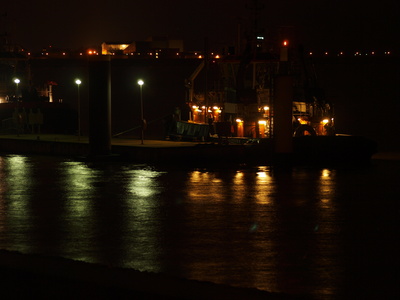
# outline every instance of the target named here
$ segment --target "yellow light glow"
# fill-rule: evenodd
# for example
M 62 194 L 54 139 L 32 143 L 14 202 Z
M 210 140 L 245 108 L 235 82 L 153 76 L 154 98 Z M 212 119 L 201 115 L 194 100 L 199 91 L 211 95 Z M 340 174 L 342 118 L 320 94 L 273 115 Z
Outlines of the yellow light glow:
M 199 107 L 195 105 L 192 106 L 193 109 L 197 109 Z
M 264 106 L 264 110 L 266 111 L 270 109 L 269 108 L 268 106 Z
M 322 177 L 329 177 L 330 175 L 330 171 L 328 169 L 324 169 L 323 171 L 322 169 Z
M 324 124 L 327 124 L 329 121 L 329 119 L 326 119 L 322 120 L 323 125 Z
M 242 123 L 243 121 L 244 120 L 237 118 L 239 119 L 236 119 L 237 124 L 238 123 Z
M 264 120 L 260 120 L 259 119 L 258 124 L 262 125 L 266 125 L 266 121 Z
M 218 55 L 216 55 L 215 58 L 218 59 L 221 57 Z

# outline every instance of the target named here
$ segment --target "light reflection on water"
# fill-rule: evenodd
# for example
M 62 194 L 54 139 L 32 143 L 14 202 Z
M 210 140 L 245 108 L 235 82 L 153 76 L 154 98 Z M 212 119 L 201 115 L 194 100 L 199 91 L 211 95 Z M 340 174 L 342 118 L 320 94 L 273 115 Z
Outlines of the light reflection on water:
M 270 291 L 305 294 L 334 295 L 346 291 L 346 273 L 356 268 L 348 261 L 352 259 L 351 249 L 357 249 L 345 230 L 359 227 L 353 223 L 347 211 L 356 211 L 352 203 L 360 204 L 354 190 L 367 180 L 374 195 L 381 182 L 375 182 L 379 174 L 376 168 L 342 170 L 330 168 L 276 168 L 265 166 L 234 168 L 228 170 L 186 169 L 177 168 L 164 170 L 142 165 L 116 164 L 89 164 L 55 158 L 16 156 L 0 156 L 0 248 L 30 253 L 39 253 L 154 272 L 164 272 L 181 277 L 256 288 Z M 399 190 L 398 186 L 386 199 L 391 206 Z M 392 189 L 396 186 L 395 181 L 386 179 L 385 184 Z M 357 224 L 369 221 L 357 214 Z M 399 169 L 391 169 L 395 174 Z

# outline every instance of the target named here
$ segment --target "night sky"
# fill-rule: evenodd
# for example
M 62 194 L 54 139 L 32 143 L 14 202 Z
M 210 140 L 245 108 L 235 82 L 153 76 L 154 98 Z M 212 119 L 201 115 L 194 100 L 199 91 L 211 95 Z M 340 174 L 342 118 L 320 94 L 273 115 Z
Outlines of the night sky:
M 235 45 L 239 19 L 244 27 L 253 23 L 254 10 L 246 9 L 246 3 L 254 7 L 253 0 L 213 0 L 197 1 L 179 0 L 127 1 L 123 0 L 112 2 L 73 0 L 66 1 L 50 0 L 33 1 L 13 0 L 1 5 L 0 14 L 7 13 L 7 17 L 2 19 L 0 33 L 7 31 L 10 40 L 32 51 L 51 45 L 56 48 L 77 49 L 81 47 L 99 47 L 103 41 L 114 41 L 118 42 L 143 40 L 150 36 L 166 36 L 183 39 L 187 50 L 202 50 L 204 46 L 204 38 L 208 38 L 211 47 L 218 49 L 225 45 Z M 258 11 L 258 27 L 264 29 L 267 37 L 273 38 L 283 28 L 290 31 L 298 42 L 311 49 L 339 49 L 362 50 L 386 49 L 393 50 L 399 48 L 398 34 L 400 6 L 396 0 L 360 1 L 306 0 L 302 1 L 286 0 L 273 1 L 259 0 L 259 4 L 265 7 Z

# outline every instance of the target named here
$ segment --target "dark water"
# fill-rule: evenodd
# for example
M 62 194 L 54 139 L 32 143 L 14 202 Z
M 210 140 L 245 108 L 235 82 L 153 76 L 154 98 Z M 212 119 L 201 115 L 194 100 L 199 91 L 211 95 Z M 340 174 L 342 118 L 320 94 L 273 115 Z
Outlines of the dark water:
M 182 277 L 278 292 L 313 295 L 323 299 L 380 297 L 388 299 L 399 295 L 399 229 L 400 161 L 374 161 L 368 166 L 349 166 L 333 168 L 313 167 L 280 168 L 267 166 L 197 169 L 182 168 L 162 169 L 145 165 L 119 164 L 91 164 L 58 158 L 10 155 L 0 157 L 0 248 L 27 253 L 38 253 L 153 272 L 163 272 Z

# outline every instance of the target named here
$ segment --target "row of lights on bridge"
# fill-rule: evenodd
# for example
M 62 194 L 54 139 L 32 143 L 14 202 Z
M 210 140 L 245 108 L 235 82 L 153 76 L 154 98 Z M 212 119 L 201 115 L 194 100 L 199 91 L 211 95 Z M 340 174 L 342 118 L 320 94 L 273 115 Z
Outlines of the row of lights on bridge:
M 391 51 L 375 52 L 377 51 L 363 52 L 357 51 L 353 53 L 350 55 L 355 56 L 366 56 L 383 55 L 381 54 L 388 55 L 392 55 Z M 79 55 L 82 56 L 86 53 L 88 55 L 100 55 L 98 54 L 100 53 L 93 49 L 88 49 L 85 53 L 80 51 Z M 350 54 L 343 51 L 341 51 L 333 55 L 338 56 L 344 56 Z M 282 47 L 287 48 L 289 45 L 289 40 L 284 40 L 282 43 Z M 217 59 L 221 58 L 219 54 L 211 53 L 210 56 L 212 58 Z M 204 54 L 194 53 L 194 56 L 200 59 L 204 58 Z M 323 56 L 331 56 L 331 52 L 327 51 L 325 51 L 324 53 L 323 51 Z M 315 53 L 311 51 L 307 55 L 311 56 L 315 55 Z M 49 56 L 49 52 L 40 53 L 45 56 Z M 159 52 L 155 52 L 154 56 L 156 57 L 154 58 L 159 58 L 158 56 Z M 131 55 L 138 54 L 136 55 L 141 55 L 141 53 L 130 53 L 130 56 Z M 61 54 L 66 57 L 67 53 L 68 52 L 63 52 Z M 152 52 L 148 53 L 146 55 L 153 56 Z M 175 53 L 178 57 L 181 53 Z M 316 54 L 320 56 L 321 53 Z M 29 56 L 32 53 L 28 53 Z M 114 54 L 111 55 L 115 55 L 115 52 Z
M 352 53 L 349 55 L 356 56 L 367 56 L 384 55 L 391 55 L 392 53 L 391 51 L 387 51 L 377 52 L 376 51 L 364 52 L 357 51 L 357 52 Z M 336 56 L 344 56 L 349 54 L 342 51 L 339 52 L 334 54 Z M 332 53 L 328 51 L 326 51 L 322 53 L 325 56 L 330 56 Z M 308 54 L 311 56 L 315 55 L 315 53 L 311 51 Z

